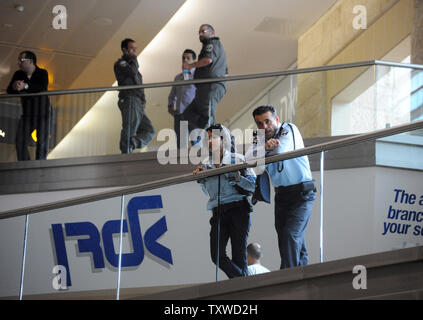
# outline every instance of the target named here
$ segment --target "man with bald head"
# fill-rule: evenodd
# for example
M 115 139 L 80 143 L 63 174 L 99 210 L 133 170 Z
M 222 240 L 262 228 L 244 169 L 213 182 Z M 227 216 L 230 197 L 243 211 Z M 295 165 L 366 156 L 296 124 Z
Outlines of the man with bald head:
M 225 52 L 219 38 L 215 36 L 215 30 L 210 24 L 202 24 L 199 29 L 199 40 L 203 45 L 197 61 L 192 63 L 184 63 L 183 68 L 189 70 L 195 67 L 194 79 L 220 78 L 226 76 L 228 72 Z M 217 105 L 226 93 L 226 86 L 225 82 L 197 84 L 195 98 L 185 110 L 183 114 L 183 120 L 188 121 L 188 128 L 190 132 L 195 129 L 204 129 L 216 123 L 216 111 Z
M 269 272 L 271 271 L 265 267 L 261 265 L 260 259 L 262 258 L 262 250 L 260 244 L 256 243 L 250 243 L 247 247 L 247 253 L 248 271 L 248 275 L 254 275 Z

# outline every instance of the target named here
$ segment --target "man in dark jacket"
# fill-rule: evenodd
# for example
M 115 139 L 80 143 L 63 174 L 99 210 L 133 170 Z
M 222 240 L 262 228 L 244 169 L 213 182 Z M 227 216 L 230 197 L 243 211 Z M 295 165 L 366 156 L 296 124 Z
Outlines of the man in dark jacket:
M 202 24 L 199 30 L 199 38 L 203 45 L 202 49 L 198 57 L 198 61 L 190 64 L 185 63 L 183 69 L 190 69 L 195 68 L 194 79 L 218 78 L 226 76 L 228 72 L 225 52 L 219 38 L 215 36 L 214 28 L 208 24 Z M 226 86 L 225 82 L 218 82 L 219 83 L 196 84 L 197 88 L 195 97 L 191 104 L 186 108 L 183 114 L 183 119 L 188 121 L 188 128 L 190 132 L 195 129 L 204 129 L 216 123 L 216 111 L 217 105 L 226 93 Z
M 48 152 L 48 141 L 50 128 L 51 108 L 49 99 L 47 95 L 42 96 L 28 97 L 22 96 L 21 100 L 22 106 L 22 115 L 19 121 L 16 138 L 16 144 L 17 158 L 19 161 L 24 160 L 30 160 L 30 156 L 28 150 L 28 145 L 30 141 L 32 132 L 36 129 L 36 160 L 46 159 Z M 18 60 L 19 70 L 15 72 L 11 81 L 7 89 L 7 93 L 12 94 L 36 93 L 48 90 L 48 72 L 44 69 L 39 68 L 36 64 L 36 55 L 30 51 L 24 51 L 19 54 Z
M 122 127 L 120 143 L 120 149 L 122 153 L 130 153 L 137 148 L 142 148 L 148 144 L 153 138 L 155 134 L 154 128 L 151 122 L 145 113 L 145 106 L 146 102 L 144 89 L 132 89 L 128 90 L 120 90 L 118 105 L 122 115 Z M 121 49 L 123 53 L 122 57 L 115 62 L 114 67 L 115 75 L 119 86 L 132 85 L 142 85 L 142 76 L 138 69 L 139 67 L 137 59 L 135 40 L 127 38 L 121 42 Z

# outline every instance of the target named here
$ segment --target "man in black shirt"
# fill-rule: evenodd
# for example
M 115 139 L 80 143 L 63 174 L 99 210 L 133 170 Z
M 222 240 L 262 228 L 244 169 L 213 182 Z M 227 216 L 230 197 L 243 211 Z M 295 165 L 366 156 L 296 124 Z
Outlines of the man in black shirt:
M 50 127 L 51 108 L 48 96 L 44 95 L 43 96 L 27 97 L 22 96 L 21 100 L 23 113 L 19 121 L 16 138 L 16 144 L 17 158 L 19 161 L 24 160 L 30 160 L 30 156 L 28 150 L 28 145 L 31 137 L 31 133 L 36 129 L 36 160 L 46 159 L 48 152 L 48 142 Z M 36 93 L 48 90 L 48 72 L 44 69 L 39 68 L 36 64 L 36 55 L 30 51 L 24 51 L 19 54 L 18 63 L 20 70 L 16 71 L 7 89 L 7 93 L 12 94 Z
M 202 49 L 198 57 L 198 61 L 190 64 L 185 63 L 183 67 L 185 69 L 195 68 L 194 79 L 201 79 L 222 77 L 226 76 L 228 72 L 225 52 L 219 38 L 215 36 L 214 28 L 208 24 L 202 24 L 199 30 L 199 38 L 203 45 Z M 199 128 L 204 129 L 216 123 L 216 111 L 217 105 L 226 93 L 226 86 L 225 82 L 217 82 L 219 83 L 198 84 L 195 97 L 191 104 L 185 110 L 183 114 L 183 120 L 188 121 L 188 128 L 190 132 L 195 129 Z
M 144 91 L 141 87 L 141 89 L 121 90 L 119 96 L 118 106 L 122 115 L 122 128 L 120 142 L 120 149 L 122 153 L 130 153 L 137 148 L 143 148 L 153 139 L 155 132 L 153 125 L 145 113 L 145 107 L 146 101 Z M 137 58 L 135 41 L 128 38 L 121 41 L 121 49 L 123 53 L 122 57 L 115 62 L 114 67 L 115 75 L 119 86 L 132 85 L 142 85 L 142 76 L 138 69 L 139 67 Z

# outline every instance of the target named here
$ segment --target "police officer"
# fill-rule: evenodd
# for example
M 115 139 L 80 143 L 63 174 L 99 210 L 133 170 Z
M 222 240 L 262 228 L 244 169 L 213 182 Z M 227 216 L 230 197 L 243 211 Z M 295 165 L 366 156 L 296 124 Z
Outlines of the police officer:
M 144 89 L 133 89 L 129 90 L 120 90 L 118 105 L 122 115 L 122 127 L 120 143 L 120 149 L 122 153 L 132 153 L 134 149 L 144 147 L 153 139 L 155 132 L 153 125 L 145 113 L 145 106 L 146 102 Z M 127 38 L 121 42 L 121 49 L 123 53 L 122 57 L 115 62 L 114 67 L 115 75 L 119 86 L 132 85 L 142 85 L 142 76 L 137 68 L 139 68 L 136 51 L 136 45 L 134 40 Z
M 225 52 L 219 38 L 215 36 L 214 28 L 208 24 L 202 24 L 199 30 L 199 38 L 203 45 L 197 61 L 193 63 L 184 63 L 183 68 L 188 69 L 196 68 L 195 70 L 194 79 L 200 79 L 224 77 L 228 72 Z M 183 114 L 183 119 L 188 121 L 188 128 L 190 132 L 195 129 L 199 128 L 204 129 L 208 127 L 216 122 L 216 106 L 226 93 L 226 86 L 225 82 L 217 82 L 219 83 L 201 84 L 196 84 L 197 88 L 195 98 L 185 110 Z
M 307 156 L 295 158 L 282 161 L 266 165 L 267 172 L 275 189 L 275 226 L 278 237 L 278 242 L 281 259 L 281 269 L 308 264 L 308 255 L 305 243 L 305 231 L 310 218 L 315 198 L 315 188 Z M 303 140 L 298 128 L 294 124 L 285 122 L 281 123 L 273 106 L 269 105 L 265 105 L 257 108 L 253 111 L 253 116 L 258 128 L 265 130 L 265 153 L 266 157 L 290 151 L 304 147 Z

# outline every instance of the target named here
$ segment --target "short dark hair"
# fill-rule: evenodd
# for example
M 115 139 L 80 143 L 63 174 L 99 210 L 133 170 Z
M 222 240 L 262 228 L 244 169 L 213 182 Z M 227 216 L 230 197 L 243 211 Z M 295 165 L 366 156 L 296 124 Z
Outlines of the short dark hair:
M 130 42 L 136 42 L 133 39 L 129 38 L 124 38 L 126 39 L 122 40 L 121 45 L 121 49 L 128 49 L 128 46 Z
M 247 247 L 247 251 L 248 253 L 253 259 L 258 260 L 262 257 L 262 255 L 261 246 L 257 243 L 250 243 Z
M 31 59 L 32 60 L 34 65 L 36 65 L 37 59 L 35 53 L 31 52 L 33 51 L 24 51 L 19 54 L 25 54 L 25 58 L 27 59 Z
M 214 27 L 209 24 L 203 24 L 199 27 L 201 28 L 203 26 L 207 26 L 207 28 L 213 32 L 215 32 L 214 28 L 212 28 Z
M 226 141 L 224 139 L 223 133 L 224 135 L 224 130 L 228 133 L 230 140 L 230 144 L 229 146 L 229 141 L 227 142 L 228 144 L 226 146 L 228 151 L 229 150 L 229 148 L 231 153 L 235 153 L 236 149 L 235 142 L 235 137 L 231 135 L 227 128 L 226 128 L 222 125 L 219 123 L 215 123 L 207 128 L 206 131 L 206 132 L 210 132 L 213 134 L 215 134 L 217 130 L 219 130 L 220 138 L 222 141 Z
M 191 49 L 185 49 L 183 53 L 183 54 L 187 53 L 192 55 L 193 60 L 197 59 L 196 58 L 196 53 Z
M 253 117 L 255 117 L 257 115 L 261 115 L 268 112 L 271 112 L 274 117 L 278 116 L 277 115 L 275 108 L 271 105 L 264 105 L 257 107 L 253 112 Z

